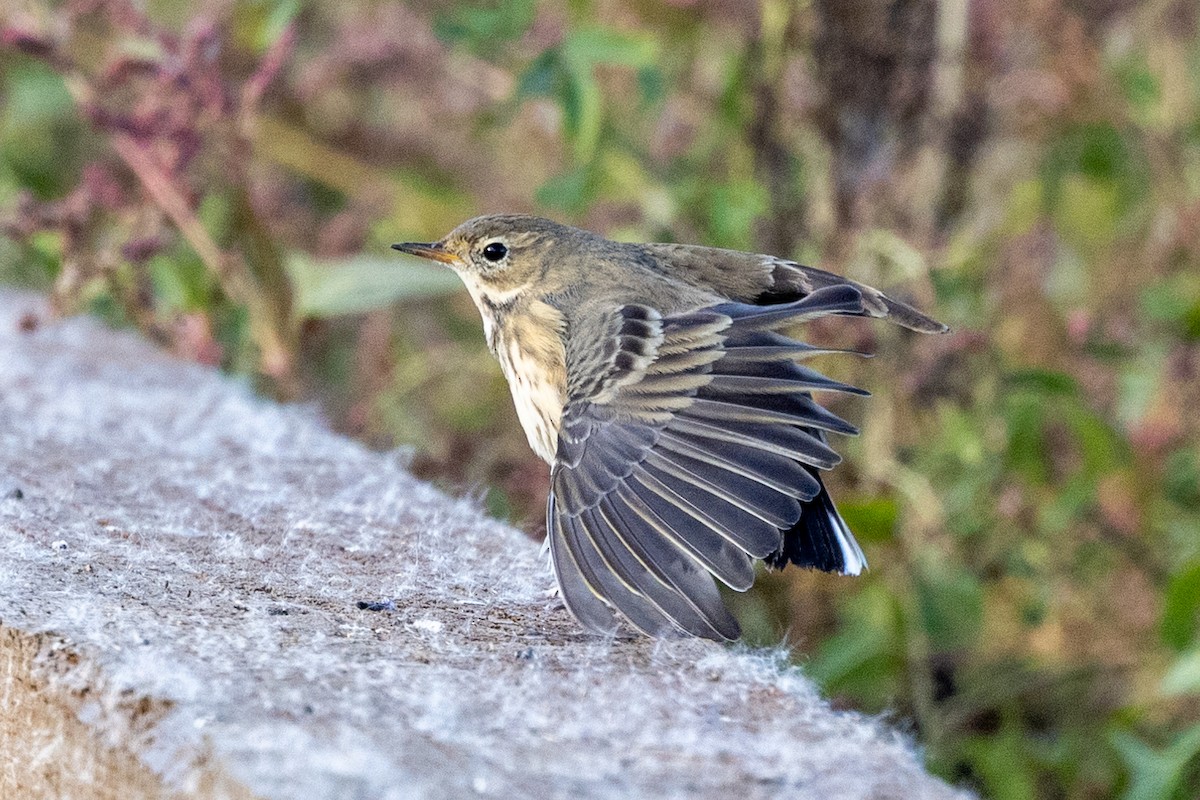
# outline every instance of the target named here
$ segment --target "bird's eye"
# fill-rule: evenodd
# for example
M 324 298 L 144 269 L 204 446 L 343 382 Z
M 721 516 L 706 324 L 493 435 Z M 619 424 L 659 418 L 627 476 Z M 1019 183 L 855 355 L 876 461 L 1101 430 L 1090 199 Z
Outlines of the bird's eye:
M 497 262 L 503 259 L 508 253 L 508 248 L 501 242 L 495 241 L 486 245 L 482 251 L 484 258 L 491 262 Z

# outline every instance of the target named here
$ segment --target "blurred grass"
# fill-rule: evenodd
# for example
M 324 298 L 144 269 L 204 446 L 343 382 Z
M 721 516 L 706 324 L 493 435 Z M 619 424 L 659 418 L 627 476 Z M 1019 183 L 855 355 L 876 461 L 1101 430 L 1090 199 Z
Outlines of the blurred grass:
M 860 581 L 792 571 L 765 575 L 753 592 L 733 598 L 752 642 L 792 641 L 805 668 L 841 704 L 911 719 L 933 770 L 997 798 L 1200 797 L 1200 424 L 1192 410 L 1200 406 L 1200 23 L 1194 2 L 896 3 L 483 2 L 462 4 L 242 0 L 189 4 L 158 0 L 145 6 L 72 2 L 14 4 L 0 12 L 0 282 L 51 289 L 60 313 L 89 310 L 140 329 L 178 354 L 255 377 L 265 392 L 322 401 L 337 426 L 379 447 L 413 446 L 415 470 L 457 491 L 486 492 L 488 506 L 536 534 L 548 478 L 527 447 L 472 305 L 449 276 L 388 253 L 391 241 L 435 238 L 469 215 L 504 210 L 541 212 L 621 238 L 689 241 L 787 254 L 908 295 L 956 329 L 937 340 L 858 323 L 813 326 L 812 337 L 881 354 L 870 362 L 828 361 L 829 372 L 875 391 L 870 401 L 838 401 L 835 410 L 863 427 L 829 482 L 873 567 Z

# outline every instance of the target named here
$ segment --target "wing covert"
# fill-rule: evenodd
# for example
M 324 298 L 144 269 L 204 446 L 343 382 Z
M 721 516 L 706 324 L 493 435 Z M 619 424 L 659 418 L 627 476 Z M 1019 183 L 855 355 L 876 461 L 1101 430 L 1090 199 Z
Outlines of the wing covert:
M 797 300 L 823 288 L 848 285 L 860 291 L 865 315 L 882 318 L 915 331 L 927 333 L 940 333 L 948 331 L 947 327 L 907 304 L 893 299 L 880 290 L 832 273 L 778 257 L 695 245 L 653 243 L 640 246 L 661 262 L 664 274 L 686 274 L 691 282 L 709 287 L 718 294 L 743 302 L 757 304 L 785 303 Z

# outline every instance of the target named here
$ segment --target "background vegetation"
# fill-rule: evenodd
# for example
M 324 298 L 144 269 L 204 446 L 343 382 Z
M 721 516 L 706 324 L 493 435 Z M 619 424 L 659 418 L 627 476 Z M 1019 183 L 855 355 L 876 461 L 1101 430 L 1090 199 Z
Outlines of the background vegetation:
M 892 711 L 917 732 L 933 770 L 997 798 L 1182 798 L 1200 795 L 1200 16 L 1194 0 L 763 0 L 495 0 L 473 3 L 275 0 L 5 2 L 0 18 L 0 282 L 49 289 L 61 314 L 89 310 L 144 331 L 170 350 L 250 378 L 275 397 L 320 401 L 336 426 L 379 447 L 412 446 L 414 469 L 456 490 L 485 493 L 488 505 L 536 535 L 547 472 L 528 451 L 471 303 L 448 276 L 387 253 L 390 241 L 435 238 L 466 217 L 494 210 L 535 211 L 623 238 L 677 240 L 786 254 L 904 294 L 955 327 L 953 335 L 921 339 L 880 325 L 822 324 L 811 336 L 882 353 L 870 362 L 825 365 L 876 394 L 835 409 L 864 427 L 830 481 L 873 566 L 860 581 L 790 571 L 769 576 L 737 605 L 753 641 L 791 640 L 808 672 L 847 707 Z

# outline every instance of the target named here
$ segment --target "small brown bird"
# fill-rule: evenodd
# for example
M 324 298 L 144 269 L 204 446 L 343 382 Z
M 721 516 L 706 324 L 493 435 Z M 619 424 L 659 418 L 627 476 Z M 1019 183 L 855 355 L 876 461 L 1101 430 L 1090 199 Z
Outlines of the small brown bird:
M 468 220 L 437 242 L 396 244 L 394 249 L 448 265 L 459 274 L 482 315 L 488 345 L 503 369 L 530 445 L 552 468 L 546 528 L 552 565 L 564 602 L 580 623 L 595 631 L 614 631 L 621 617 L 649 636 L 681 632 L 718 640 L 737 639 L 740 629 L 720 597 L 714 578 L 741 592 L 752 586 L 755 558 L 780 569 L 789 563 L 854 576 L 866 566 L 865 556 L 826 491 L 819 474 L 840 462 L 825 433 L 855 434 L 857 429 L 813 401 L 812 390 L 867 393 L 824 376 L 797 362 L 824 351 L 781 334 L 778 329 L 829 315 L 879 316 L 920 332 L 945 332 L 947 327 L 879 291 L 833 274 L 775 257 L 690 245 L 617 243 L 590 232 L 525 215 L 495 215 Z

